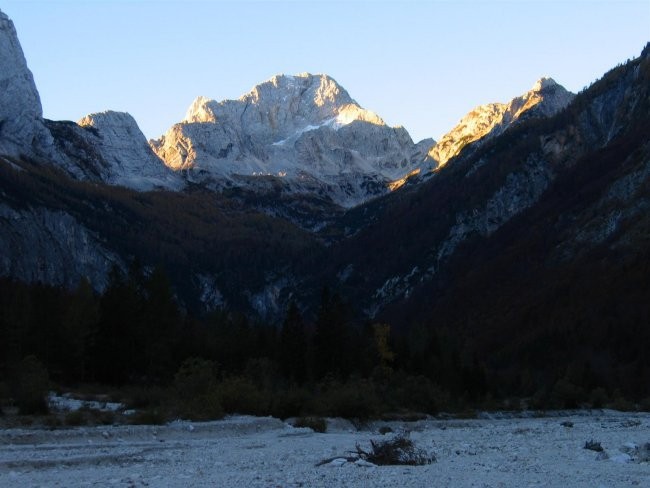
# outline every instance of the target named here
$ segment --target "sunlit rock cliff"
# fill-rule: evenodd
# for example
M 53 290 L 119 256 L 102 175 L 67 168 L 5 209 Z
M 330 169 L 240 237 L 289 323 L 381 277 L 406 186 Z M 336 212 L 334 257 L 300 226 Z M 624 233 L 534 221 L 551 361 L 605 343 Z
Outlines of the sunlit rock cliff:
M 501 134 L 515 122 L 533 117 L 547 117 L 553 115 L 567 106 L 574 96 L 551 78 L 542 78 L 535 83 L 531 90 L 507 103 L 491 103 L 477 107 L 464 116 L 456 126 L 439 140 L 436 145 L 432 147 L 428 153 L 429 158 L 433 160 L 436 167 L 444 166 L 450 159 L 458 155 L 463 148 L 469 144 L 479 140 L 492 138 Z
M 378 115 L 359 106 L 341 86 L 329 76 L 304 73 L 296 76 L 278 75 L 257 86 L 239 99 L 219 102 L 202 97 L 195 99 L 183 121 L 175 125 L 159 140 L 151 141 L 152 147 L 171 169 L 187 170 L 188 179 L 195 181 L 211 180 L 235 185 L 248 181 L 247 177 L 268 175 L 283 178 L 290 188 L 305 191 L 322 191 L 342 206 L 351 206 L 371 197 L 388 191 L 388 182 L 409 172 L 414 165 L 423 159 L 432 141 L 416 145 L 403 127 L 388 127 Z

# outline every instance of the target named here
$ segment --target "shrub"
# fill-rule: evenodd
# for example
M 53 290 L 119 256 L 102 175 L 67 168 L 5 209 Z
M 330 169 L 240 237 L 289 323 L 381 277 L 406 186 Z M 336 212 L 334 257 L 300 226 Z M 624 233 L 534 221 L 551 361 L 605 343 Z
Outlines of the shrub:
M 330 383 L 325 391 L 322 395 L 321 402 L 325 414 L 350 419 L 357 419 L 364 420 L 377 416 L 381 409 L 380 402 L 373 384 L 367 380 L 359 379 L 350 379 L 346 383 L 342 384 L 335 382 Z
M 198 421 L 203 420 L 214 420 L 222 418 L 225 415 L 220 396 L 215 389 L 205 394 L 195 397 L 179 401 L 179 406 L 177 410 L 178 415 L 185 419 Z
M 43 421 L 45 426 L 51 429 L 54 429 L 61 426 L 63 424 L 62 423 L 59 417 L 55 415 L 47 415 L 44 419 Z
M 16 387 L 15 400 L 21 414 L 47 414 L 49 410 L 48 407 L 47 398 L 49 383 L 49 376 L 47 370 L 35 356 L 27 356 L 18 364 L 18 382 Z
M 9 398 L 10 394 L 9 393 L 9 389 L 7 383 L 0 381 L 0 417 L 4 415 L 3 407 L 5 403 L 5 400 Z
M 164 425 L 168 420 L 167 414 L 161 409 L 157 408 L 152 408 L 135 412 L 134 414 L 129 417 L 129 423 L 135 425 Z
M 170 390 L 155 386 L 151 387 L 131 386 L 133 387 L 127 387 L 111 398 L 114 401 L 124 403 L 128 408 L 135 409 L 140 409 L 160 406 L 170 399 Z
M 635 411 L 637 406 L 632 402 L 624 398 L 620 394 L 615 397 L 613 401 L 606 406 L 611 409 L 620 411 L 624 412 Z
M 601 409 L 608 401 L 608 396 L 606 391 L 603 387 L 598 387 L 591 391 L 589 400 L 592 408 Z
M 382 394 L 385 398 L 385 402 L 390 404 L 391 408 L 403 408 L 429 414 L 435 414 L 439 411 L 439 406 L 445 399 L 443 393 L 433 384 L 429 378 L 422 376 L 409 376 L 401 374 L 396 374 L 388 385 L 387 390 Z
M 90 423 L 97 425 L 112 425 L 116 423 L 116 417 L 115 412 L 111 411 L 104 411 L 96 409 L 84 409 L 90 416 Z
M 650 397 L 649 397 L 642 399 L 639 406 L 639 410 L 645 412 L 650 412 Z
M 268 414 L 270 403 L 270 395 L 263 392 L 254 385 L 249 379 L 242 377 L 231 377 L 224 380 L 219 386 L 219 392 L 223 408 L 226 412 L 231 413 L 258 415 L 263 415 Z
M 64 419 L 64 424 L 67 426 L 77 426 L 84 425 L 86 422 L 84 412 L 80 410 L 72 411 L 66 413 Z
M 279 390 L 273 395 L 270 412 L 272 416 L 284 419 L 291 417 L 298 417 L 313 410 L 310 406 L 312 402 L 313 398 L 305 389 L 293 387 L 286 390 Z
M 327 420 L 321 417 L 315 417 L 311 416 L 309 417 L 301 417 L 297 419 L 294 424 L 294 427 L 306 427 L 312 429 L 314 432 L 325 433 L 327 429 Z
M 216 365 L 211 361 L 198 358 L 189 358 L 184 361 L 174 377 L 174 388 L 177 395 L 178 413 L 181 417 L 193 420 L 211 420 L 223 417 L 223 407 L 217 391 L 216 372 Z
M 584 398 L 584 391 L 580 388 L 573 384 L 568 380 L 563 378 L 557 381 L 552 390 L 551 397 L 552 405 L 558 408 L 564 408 L 573 409 L 578 407 L 580 400 Z
M 600 442 L 597 442 L 593 440 L 589 440 L 591 441 L 586 441 L 584 448 L 585 449 L 592 450 L 597 452 L 601 452 L 604 450 L 603 449 Z
M 194 398 L 199 397 L 208 393 L 216 387 L 216 365 L 211 361 L 198 358 L 187 358 L 181 365 L 174 378 L 174 386 L 180 398 Z

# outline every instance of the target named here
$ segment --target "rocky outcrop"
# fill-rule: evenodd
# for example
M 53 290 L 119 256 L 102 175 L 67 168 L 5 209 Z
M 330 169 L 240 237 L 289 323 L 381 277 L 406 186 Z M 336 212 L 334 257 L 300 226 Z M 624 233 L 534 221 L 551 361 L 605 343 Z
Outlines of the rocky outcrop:
M 0 153 L 9 156 L 18 157 L 22 155 L 47 154 L 51 143 L 51 136 L 43 124 L 40 98 L 35 86 L 32 74 L 28 68 L 13 23 L 4 13 L 0 11 Z
M 102 246 L 97 237 L 67 213 L 40 207 L 16 209 L 0 203 L 0 276 L 9 276 L 27 283 L 43 283 L 71 288 L 77 286 L 81 279 L 86 279 L 98 290 L 103 290 L 107 284 L 109 272 L 113 266 L 124 267 L 121 258 Z
M 493 103 L 477 107 L 464 116 L 459 123 L 429 150 L 428 157 L 436 168 L 443 166 L 452 158 L 458 155 L 464 147 L 476 141 L 489 139 L 498 136 L 515 122 L 536 117 L 549 117 L 560 111 L 570 103 L 574 96 L 551 78 L 542 78 L 535 83 L 531 90 L 507 103 Z
M 184 182 L 180 175 L 167 168 L 151 149 L 133 117 L 127 113 L 108 111 L 85 116 L 78 123 L 62 121 L 45 121 L 53 136 L 54 149 L 58 155 L 58 165 L 76 179 L 94 181 L 121 186 L 141 191 L 147 191 L 158 188 L 177 190 L 184 188 Z
M 187 170 L 188 178 L 196 181 L 215 180 L 237 185 L 242 177 L 268 175 L 285 179 L 290 187 L 297 191 L 312 191 L 319 188 L 342 206 L 351 206 L 368 198 L 388 191 L 387 183 L 406 174 L 425 156 L 424 145 L 415 145 L 403 127 L 388 127 L 379 116 L 359 106 L 341 86 L 328 76 L 304 73 L 296 76 L 278 75 L 259 85 L 238 100 L 215 101 L 200 97 L 191 105 L 184 120 L 174 126 L 159 140 L 151 142 L 152 147 L 171 169 Z

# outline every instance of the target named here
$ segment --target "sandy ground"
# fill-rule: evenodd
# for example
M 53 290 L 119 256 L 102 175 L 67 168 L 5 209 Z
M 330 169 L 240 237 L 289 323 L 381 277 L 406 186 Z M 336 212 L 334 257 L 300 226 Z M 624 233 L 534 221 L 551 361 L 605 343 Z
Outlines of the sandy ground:
M 124 426 L 63 429 L 8 429 L 0 431 L 0 487 L 72 486 L 163 487 L 209 486 L 214 487 L 406 487 L 516 487 L 539 486 L 564 487 L 650 487 L 650 463 L 639 462 L 638 449 L 650 441 L 650 415 L 607 411 L 593 411 L 539 418 L 483 418 L 468 420 L 429 420 L 412 423 L 374 423 L 359 431 L 343 419 L 330 421 L 329 432 L 322 434 L 292 427 L 277 419 L 236 416 L 215 422 L 195 423 L 180 421 L 163 426 Z M 376 431 L 380 425 L 390 425 L 394 430 L 407 429 L 416 445 L 435 455 L 438 461 L 426 466 L 362 466 L 340 460 L 316 467 L 317 462 L 333 457 L 349 455 L 357 443 L 368 448 L 370 439 L 386 439 Z M 607 455 L 584 449 L 585 442 L 592 439 L 601 443 Z M 573 428 L 561 425 L 565 421 L 573 422 Z

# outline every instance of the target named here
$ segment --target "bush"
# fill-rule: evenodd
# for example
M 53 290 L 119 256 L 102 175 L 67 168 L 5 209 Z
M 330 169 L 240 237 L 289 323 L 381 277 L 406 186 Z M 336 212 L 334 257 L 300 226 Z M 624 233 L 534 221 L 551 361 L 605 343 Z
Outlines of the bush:
M 174 388 L 177 395 L 178 413 L 181 417 L 192 420 L 212 420 L 222 418 L 224 413 L 221 401 L 217 391 L 216 372 L 216 365 L 211 361 L 195 358 L 189 358 L 183 362 L 174 378 Z
M 592 408 L 598 409 L 602 408 L 608 401 L 608 396 L 606 391 L 603 387 L 598 387 L 591 391 L 589 400 Z
M 216 365 L 211 361 L 198 358 L 187 358 L 181 365 L 174 378 L 174 386 L 180 398 L 196 398 L 209 393 L 216 387 Z
M 632 402 L 628 400 L 617 394 L 612 402 L 607 405 L 609 408 L 623 412 L 637 411 L 636 405 Z
M 84 414 L 80 409 L 75 411 L 71 411 L 65 414 L 64 421 L 65 426 L 80 426 L 85 424 L 86 422 Z
M 557 381 L 553 388 L 551 395 L 552 407 L 561 408 L 574 409 L 578 407 L 581 400 L 585 398 L 584 391 L 579 387 L 573 384 L 568 380 L 563 378 Z
M 216 390 L 212 390 L 211 392 L 192 398 L 179 401 L 179 405 L 177 409 L 177 414 L 184 419 L 200 421 L 221 419 L 224 415 L 224 411 L 220 396 Z
M 313 401 L 313 396 L 309 392 L 301 388 L 293 387 L 286 390 L 277 391 L 273 396 L 270 413 L 272 416 L 284 419 L 291 417 L 298 417 L 312 411 L 311 404 Z
M 650 412 L 650 397 L 649 397 L 642 399 L 639 406 L 639 410 L 645 412 Z
M 304 427 L 312 429 L 314 432 L 325 433 L 327 429 L 327 422 L 325 418 L 319 417 L 300 417 L 294 422 L 294 427 L 304 428 Z
M 430 414 L 437 414 L 440 404 L 446 401 L 445 395 L 427 377 L 396 374 L 388 385 L 387 389 L 383 394 L 385 400 L 393 409 L 400 408 Z
M 224 380 L 219 387 L 219 392 L 223 408 L 228 413 L 234 413 L 256 415 L 267 415 L 270 409 L 270 395 L 260 390 L 249 380 L 243 377 L 231 377 Z
M 49 376 L 47 370 L 35 356 L 27 356 L 18 364 L 18 381 L 15 391 L 15 400 L 21 414 L 47 414 L 49 410 L 47 401 L 47 397 L 49 388 Z
M 55 415 L 47 415 L 43 420 L 44 425 L 50 429 L 55 429 L 62 426 L 62 423 L 59 417 Z
M 375 417 L 381 412 L 381 405 L 373 384 L 367 380 L 359 379 L 350 379 L 346 383 L 342 384 L 335 382 L 330 383 L 321 397 L 321 403 L 324 415 L 336 416 L 351 419 L 358 419 L 363 420 Z
M 586 441 L 584 448 L 590 450 L 598 452 L 602 452 L 604 450 L 603 449 L 600 442 L 597 442 L 593 440 L 589 440 L 591 441 Z
M 133 386 L 124 388 L 118 393 L 111 396 L 111 400 L 125 404 L 129 409 L 139 409 L 157 407 L 163 404 L 169 400 L 170 394 L 169 390 L 159 387 L 150 387 Z
M 140 411 L 138 411 L 129 417 L 129 423 L 135 425 L 164 425 L 168 421 L 168 417 L 166 413 L 161 409 L 157 408 L 153 408 Z
M 1 381 L 0 382 L 0 417 L 4 414 L 3 407 L 5 404 L 6 399 L 8 399 L 10 395 L 8 386 L 5 382 Z

